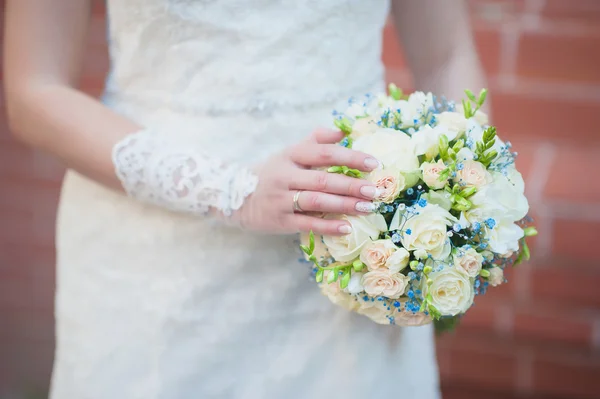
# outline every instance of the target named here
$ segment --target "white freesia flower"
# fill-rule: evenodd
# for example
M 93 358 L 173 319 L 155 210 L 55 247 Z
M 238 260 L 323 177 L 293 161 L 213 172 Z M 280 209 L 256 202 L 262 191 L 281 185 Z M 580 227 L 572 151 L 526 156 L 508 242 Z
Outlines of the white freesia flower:
M 354 295 L 358 294 L 364 291 L 364 288 L 361 281 L 364 274 L 365 273 L 359 272 L 353 272 L 351 275 L 348 285 L 346 289 L 349 294 Z
M 419 260 L 427 258 L 428 256 L 427 252 L 423 249 L 418 249 L 414 251 L 414 254 L 415 258 L 419 259 Z
M 473 142 L 482 141 L 484 131 L 483 127 L 472 118 L 467 120 L 467 131 L 466 133 L 467 137 L 473 140 Z M 496 150 L 499 154 L 502 148 L 505 144 L 497 135 L 495 138 L 495 143 L 491 149 Z
M 425 125 L 412 135 L 411 138 L 417 155 L 424 155 L 429 158 L 433 158 L 439 154 L 439 140 L 442 135 L 446 135 L 449 141 L 456 139 L 456 132 L 451 131 L 441 126 L 437 126 L 433 128 L 428 125 Z
M 432 285 L 427 287 L 427 293 L 431 295 L 431 303 L 443 316 L 454 316 L 458 314 L 463 313 L 469 309 L 473 302 L 474 294 L 474 290 L 472 281 L 463 271 L 453 267 L 446 266 L 441 271 L 433 272 L 428 276 L 432 281 Z
M 397 248 L 397 250 L 388 258 L 386 262 L 386 266 L 391 273 L 397 273 L 404 269 L 409 263 L 410 253 L 404 248 Z
M 419 169 L 419 162 L 414 147 L 409 136 L 393 129 L 384 128 L 380 128 L 370 135 L 362 136 L 355 140 L 352 147 L 353 150 L 360 151 L 371 155 L 383 163 L 384 168 L 395 168 L 404 173 L 417 173 Z
M 488 241 L 489 249 L 495 253 L 500 254 L 504 254 L 510 251 L 517 251 L 519 248 L 519 240 L 524 236 L 524 232 L 522 228 L 506 219 L 495 220 L 495 224 L 493 228 L 485 227 L 485 235 Z
M 477 110 L 474 116 L 469 119 L 472 120 L 479 124 L 479 125 L 484 126 L 489 124 L 489 119 L 488 115 L 484 112 L 480 110 Z M 463 104 L 457 104 L 456 107 L 456 111 L 462 115 L 463 115 L 464 118 L 464 109 L 462 105 Z
M 420 197 L 428 202 L 428 203 L 438 205 L 444 209 L 448 211 L 451 209 L 452 203 L 450 199 L 451 194 L 443 190 L 437 191 L 432 190 L 424 194 Z
M 453 257 L 455 267 L 465 272 L 468 276 L 473 278 L 477 276 L 481 270 L 483 261 L 483 256 L 471 247 L 464 247 L 457 250 Z
M 390 225 L 390 230 L 404 229 L 401 238 L 402 245 L 408 250 L 411 251 L 420 249 L 424 250 L 435 259 L 441 260 L 447 258 L 450 253 L 451 247 L 449 238 L 447 236 L 447 227 L 452 225 L 458 221 L 455 217 L 451 215 L 448 211 L 437 205 L 431 204 L 427 204 L 424 208 L 416 207 L 417 214 L 409 214 L 407 210 L 397 210 Z
M 454 137 L 457 137 L 460 133 L 464 133 L 467 128 L 467 120 L 464 116 L 464 113 L 452 112 L 443 112 L 435 116 L 438 122 L 438 126 L 441 126 L 453 132 Z
M 330 253 L 336 261 L 343 262 L 347 262 L 355 260 L 359 255 L 365 245 L 378 238 L 381 232 L 387 231 L 386 221 L 381 214 L 372 214 L 364 216 L 353 216 L 343 215 L 338 218 L 346 220 L 350 223 L 352 230 L 350 234 L 339 236 L 324 236 L 323 241 L 327 247 Z

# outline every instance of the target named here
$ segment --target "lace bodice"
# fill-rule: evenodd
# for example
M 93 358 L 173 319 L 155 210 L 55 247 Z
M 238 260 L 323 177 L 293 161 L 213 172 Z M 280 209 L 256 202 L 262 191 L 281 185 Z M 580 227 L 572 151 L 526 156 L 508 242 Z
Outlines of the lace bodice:
M 173 111 L 181 115 L 220 117 L 241 115 L 261 118 L 272 117 L 274 113 L 306 110 L 353 95 L 363 94 L 382 80 L 381 51 L 381 27 L 387 11 L 387 0 L 252 0 L 109 0 L 111 69 L 105 95 L 105 102 L 132 104 L 145 109 Z M 117 173 L 128 193 L 136 198 L 175 210 L 204 215 L 213 209 L 228 215 L 238 209 L 257 184 L 256 179 L 247 169 L 225 162 L 218 156 L 182 143 L 172 143 L 175 126 L 164 131 L 151 127 L 125 139 L 114 148 L 113 157 Z

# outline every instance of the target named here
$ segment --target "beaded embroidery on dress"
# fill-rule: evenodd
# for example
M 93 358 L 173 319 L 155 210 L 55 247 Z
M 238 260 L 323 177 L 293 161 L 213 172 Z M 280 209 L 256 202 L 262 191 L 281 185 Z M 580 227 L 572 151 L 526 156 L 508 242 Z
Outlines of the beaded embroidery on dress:
M 400 329 L 376 325 L 362 317 L 335 309 L 312 283 L 307 266 L 293 260 L 297 251 L 297 237 L 253 234 L 203 216 L 209 207 L 234 211 L 256 183 L 246 171 L 270 155 L 302 140 L 317 127 L 331 125 L 331 110 L 348 97 L 382 89 L 381 36 L 389 6 L 387 0 L 108 0 L 111 68 L 102 102 L 146 128 L 115 149 L 115 162 L 123 164 L 121 177 L 128 191 L 147 202 L 116 193 L 70 170 L 64 180 L 57 224 L 56 354 L 50 398 L 130 399 L 251 398 L 379 398 L 403 393 L 406 398 L 439 398 L 437 372 L 431 327 Z M 147 192 L 146 181 L 151 181 L 165 190 Z M 189 169 L 177 169 L 183 158 Z

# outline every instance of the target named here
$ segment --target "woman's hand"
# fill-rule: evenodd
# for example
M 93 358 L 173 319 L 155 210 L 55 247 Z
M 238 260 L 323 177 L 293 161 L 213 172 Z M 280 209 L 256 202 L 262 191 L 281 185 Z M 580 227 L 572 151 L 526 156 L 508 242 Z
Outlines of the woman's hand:
M 341 235 L 350 233 L 350 225 L 345 221 L 324 219 L 309 213 L 332 213 L 358 215 L 371 213 L 375 209 L 372 201 L 377 195 L 376 187 L 368 181 L 315 169 L 328 166 L 341 165 L 367 172 L 374 170 L 379 166 L 380 162 L 367 154 L 351 150 L 335 144 L 343 138 L 343 133 L 327 130 L 318 130 L 307 140 L 271 158 L 255 170 L 259 180 L 258 186 L 253 194 L 246 199 L 243 206 L 230 217 L 246 228 L 260 231 L 286 233 L 313 231 L 317 234 L 330 235 Z M 293 202 L 296 196 L 296 210 Z

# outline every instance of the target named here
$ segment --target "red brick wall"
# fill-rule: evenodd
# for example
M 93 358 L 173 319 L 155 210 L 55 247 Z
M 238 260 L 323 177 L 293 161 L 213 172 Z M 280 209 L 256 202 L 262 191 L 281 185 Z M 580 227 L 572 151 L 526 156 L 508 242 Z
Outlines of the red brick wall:
M 477 43 L 493 96 L 493 116 L 502 137 L 510 139 L 521 154 L 518 165 L 526 177 L 528 194 L 540 233 L 533 246 L 534 258 L 532 262 L 509 273 L 510 284 L 492 291 L 478 301 L 456 333 L 437 340 L 445 397 L 450 399 L 527 397 L 544 398 L 600 398 L 600 268 L 595 252 L 600 234 L 600 183 L 594 175 L 596 162 L 600 157 L 600 0 L 471 0 Z M 48 383 L 53 353 L 54 221 L 62 168 L 57 162 L 12 140 L 6 128 L 4 112 L 0 106 L 0 397 L 9 392 L 44 392 Z M 95 11 L 83 85 L 87 92 L 99 93 L 108 64 L 104 36 L 104 10 L 100 2 Z M 385 32 L 384 60 L 388 68 L 388 78 L 409 89 L 412 84 L 392 28 L 388 26 Z

